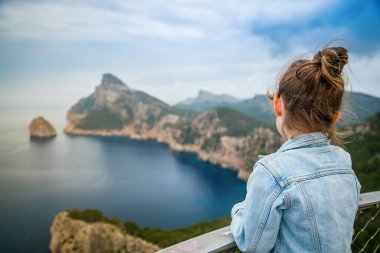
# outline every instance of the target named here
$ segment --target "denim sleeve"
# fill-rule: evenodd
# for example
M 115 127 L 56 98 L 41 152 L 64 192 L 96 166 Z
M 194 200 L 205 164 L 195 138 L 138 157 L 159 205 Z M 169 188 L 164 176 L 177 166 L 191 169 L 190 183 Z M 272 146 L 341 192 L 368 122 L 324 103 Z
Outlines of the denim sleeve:
M 233 206 L 231 213 L 232 218 L 231 229 L 233 235 L 236 243 L 240 250 L 244 252 L 269 252 L 274 248 L 282 216 L 282 211 L 285 207 L 284 194 L 282 189 L 272 175 L 263 165 L 256 163 L 247 183 L 247 193 L 244 201 Z

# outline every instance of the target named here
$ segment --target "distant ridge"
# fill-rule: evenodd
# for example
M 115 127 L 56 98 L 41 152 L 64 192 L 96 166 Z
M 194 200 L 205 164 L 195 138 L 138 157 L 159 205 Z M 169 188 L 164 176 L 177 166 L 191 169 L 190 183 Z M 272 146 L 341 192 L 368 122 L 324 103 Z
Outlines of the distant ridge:
M 254 97 L 235 102 L 228 102 L 227 100 L 221 101 L 217 101 L 213 99 L 208 99 L 205 95 L 202 100 L 196 99 L 189 99 L 176 105 L 177 107 L 195 111 L 203 111 L 222 106 L 232 108 L 248 115 L 249 115 L 269 124 L 273 124 L 272 102 L 268 99 L 266 95 L 255 95 Z M 362 122 L 372 115 L 380 111 L 380 98 L 366 94 L 357 92 L 345 92 L 344 100 L 349 108 L 344 108 L 343 113 L 343 117 L 344 121 L 353 124 Z M 184 103 L 185 101 L 189 101 L 189 103 Z
M 356 92 L 345 92 L 345 100 L 347 104 L 348 108 L 347 109 L 352 111 L 353 115 L 347 115 L 346 121 L 353 123 L 357 123 L 365 121 L 369 117 L 376 114 L 378 112 L 380 112 L 380 98 L 370 95 L 362 93 Z
M 225 94 L 219 94 L 219 95 L 203 90 L 199 90 L 198 95 L 197 97 L 193 98 L 189 98 L 183 101 L 176 104 L 177 106 L 181 106 L 192 105 L 202 103 L 235 103 L 240 101 L 240 100 L 232 96 Z

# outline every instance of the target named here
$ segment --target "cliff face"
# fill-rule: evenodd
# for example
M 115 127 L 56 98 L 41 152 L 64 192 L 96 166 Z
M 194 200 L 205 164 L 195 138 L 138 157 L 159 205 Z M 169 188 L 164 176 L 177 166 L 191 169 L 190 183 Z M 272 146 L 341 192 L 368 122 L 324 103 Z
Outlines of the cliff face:
M 89 223 L 79 220 L 69 218 L 67 212 L 63 212 L 56 215 L 50 230 L 51 235 L 51 239 L 49 248 L 52 253 L 65 252 L 101 253 L 112 252 L 148 253 L 158 251 L 159 247 L 143 240 L 139 238 L 134 237 L 122 232 L 118 227 L 103 222 Z
M 240 177 L 246 179 L 254 162 L 259 154 L 266 154 L 274 152 L 280 146 L 280 138 L 270 127 L 248 116 L 229 108 L 217 108 L 198 113 L 192 113 L 175 108 L 143 92 L 131 89 L 115 77 L 105 74 L 102 82 L 90 96 L 81 100 L 71 108 L 68 114 L 68 123 L 65 129 L 66 133 L 79 135 L 124 136 L 137 139 L 154 139 L 160 142 L 166 142 L 173 150 L 197 153 L 199 159 L 212 162 L 226 168 L 231 168 L 238 171 Z
M 31 137 L 48 138 L 56 136 L 56 131 L 54 127 L 45 119 L 42 117 L 40 116 L 36 118 L 32 120 L 32 121 L 29 125 L 29 129 Z

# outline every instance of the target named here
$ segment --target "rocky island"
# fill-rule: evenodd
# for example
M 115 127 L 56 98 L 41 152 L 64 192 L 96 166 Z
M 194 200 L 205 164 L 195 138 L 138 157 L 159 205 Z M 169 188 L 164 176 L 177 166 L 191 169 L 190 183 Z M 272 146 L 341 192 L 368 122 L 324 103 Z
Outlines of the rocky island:
M 138 90 L 133 89 L 111 74 L 104 74 L 100 85 L 96 87 L 95 92 L 88 97 L 80 99 L 78 103 L 71 107 L 67 115 L 68 123 L 64 130 L 66 134 L 83 135 L 116 136 L 125 136 L 135 139 L 153 139 L 157 141 L 166 143 L 174 150 L 196 153 L 199 159 L 238 171 L 240 178 L 247 179 L 254 162 L 258 159 L 258 155 L 272 153 L 278 148 L 281 142 L 279 136 L 272 127 L 254 118 L 233 109 L 224 107 L 219 107 L 200 112 L 193 112 L 168 105 L 162 101 Z
M 34 138 L 51 138 L 56 136 L 56 131 L 55 129 L 50 122 L 49 122 L 44 118 L 41 116 L 34 118 L 30 124 L 29 123 L 29 128 L 30 136 Z

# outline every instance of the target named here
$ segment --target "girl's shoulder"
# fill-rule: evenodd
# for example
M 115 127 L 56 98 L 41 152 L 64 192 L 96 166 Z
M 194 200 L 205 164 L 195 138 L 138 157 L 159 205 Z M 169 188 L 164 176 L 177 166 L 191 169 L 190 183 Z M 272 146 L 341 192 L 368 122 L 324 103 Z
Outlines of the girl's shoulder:
M 276 181 L 283 187 L 292 183 L 310 179 L 315 179 L 327 175 L 347 173 L 353 173 L 351 159 L 350 155 L 346 151 L 339 147 L 331 145 L 318 146 L 314 145 L 315 146 L 304 146 L 299 148 L 283 150 L 269 155 L 263 156 L 257 162 L 257 167 L 263 167 L 271 173 Z

